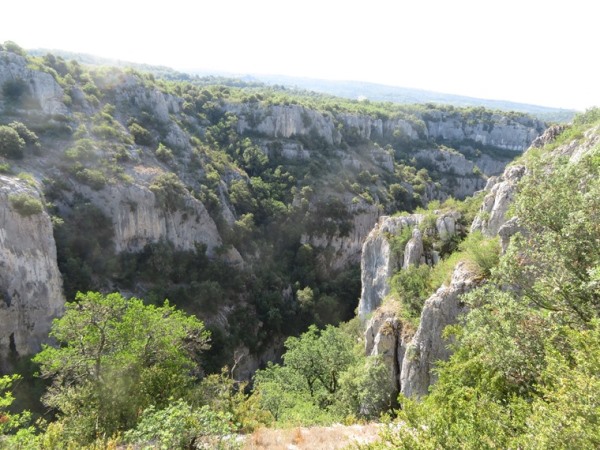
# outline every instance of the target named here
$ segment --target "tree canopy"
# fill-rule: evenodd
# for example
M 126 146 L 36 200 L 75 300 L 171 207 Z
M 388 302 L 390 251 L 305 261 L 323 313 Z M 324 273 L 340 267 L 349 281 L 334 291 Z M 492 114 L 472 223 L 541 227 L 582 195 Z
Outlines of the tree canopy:
M 166 406 L 171 399 L 181 397 L 190 383 L 201 370 L 198 359 L 200 351 L 208 348 L 209 335 L 200 321 L 177 310 L 166 301 L 162 306 L 145 305 L 139 298 L 127 299 L 117 293 L 105 295 L 89 292 L 77 294 L 75 302 L 67 303 L 64 316 L 54 321 L 51 334 L 59 346 L 46 346 L 33 360 L 40 364 L 41 377 L 52 379 L 52 384 L 42 401 L 54 409 L 65 426 L 65 433 L 69 433 L 82 442 L 92 441 L 96 436 L 111 436 L 118 431 L 133 428 L 141 411 L 153 404 L 157 409 Z

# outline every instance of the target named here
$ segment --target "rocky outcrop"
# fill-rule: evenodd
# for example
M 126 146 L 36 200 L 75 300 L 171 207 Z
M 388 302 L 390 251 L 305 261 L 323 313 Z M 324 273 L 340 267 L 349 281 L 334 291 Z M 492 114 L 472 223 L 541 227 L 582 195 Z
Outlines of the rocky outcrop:
M 28 95 L 40 108 L 45 114 L 67 114 L 68 111 L 63 102 L 63 90 L 53 77 L 47 73 L 34 70 L 27 67 L 27 62 L 24 57 L 10 52 L 0 51 L 0 88 L 4 87 L 7 83 L 20 83 L 24 90 L 23 95 Z M 0 99 L 6 101 L 2 96 L 3 89 L 0 89 Z
M 396 311 L 391 307 L 379 309 L 367 323 L 364 334 L 365 338 L 365 350 L 367 356 L 379 356 L 384 364 L 388 367 L 392 382 L 388 385 L 392 392 L 389 392 L 395 399 L 400 392 L 401 365 L 406 353 L 407 346 L 410 340 L 411 333 L 410 329 L 404 329 L 403 322 L 396 317 Z
M 461 116 L 453 112 L 435 111 L 428 111 L 423 119 L 426 125 L 428 137 L 445 141 L 450 143 L 470 141 L 481 145 L 519 152 L 525 151 L 536 138 L 543 133 L 546 127 L 543 122 L 523 116 L 510 117 L 499 113 L 490 115 L 485 120 L 474 115 Z
M 206 244 L 208 256 L 214 255 L 215 249 L 221 245 L 222 241 L 215 224 L 202 203 L 191 196 L 186 195 L 182 207 L 175 210 L 166 210 L 157 204 L 155 194 L 145 186 L 138 184 L 129 184 L 125 185 L 110 185 L 99 191 L 95 191 L 85 186 L 79 187 L 81 194 L 88 199 L 113 221 L 115 250 L 117 253 L 124 252 L 136 252 L 142 250 L 145 245 L 162 240 L 171 242 L 177 250 L 194 250 L 197 243 Z M 233 249 L 229 259 L 234 262 L 241 262 L 241 256 Z
M 262 107 L 257 104 L 249 103 L 244 104 L 230 103 L 225 106 L 225 110 L 238 116 L 237 130 L 241 134 L 249 130 L 254 133 L 258 133 L 273 138 L 287 138 L 304 137 L 314 139 L 321 139 L 329 145 L 339 145 L 341 141 L 341 135 L 337 129 L 332 114 L 323 113 L 297 105 L 277 105 Z
M 380 212 L 376 205 L 370 205 L 365 204 L 358 206 L 348 208 L 352 214 L 352 224 L 350 233 L 346 236 L 303 235 L 301 239 L 301 244 L 311 244 L 313 247 L 328 248 L 328 260 L 324 261 L 328 269 L 337 270 L 347 267 L 349 263 L 358 263 L 361 258 L 361 250 L 367 236 L 372 229 L 380 214 Z
M 305 137 L 321 139 L 330 146 L 338 146 L 344 137 L 347 141 L 357 141 L 390 142 L 400 139 L 405 141 L 430 140 L 452 144 L 468 145 L 472 144 L 518 152 L 522 152 L 547 128 L 543 122 L 524 116 L 514 116 L 498 113 L 479 116 L 475 113 L 460 114 L 456 112 L 435 110 L 415 114 L 411 119 L 401 117 L 380 118 L 365 114 L 336 113 L 316 111 L 297 105 L 277 105 L 263 106 L 257 102 L 252 103 L 229 103 L 224 106 L 224 111 L 233 113 L 238 116 L 237 128 L 239 133 L 253 132 L 275 139 Z
M 20 355 L 31 354 L 39 350 L 41 343 L 47 340 L 53 318 L 61 314 L 64 304 L 62 289 L 62 279 L 57 266 L 56 249 L 50 217 L 44 210 L 24 210 L 15 203 L 15 196 L 24 196 L 40 201 L 40 197 L 36 190 L 28 186 L 22 181 L 4 176 L 0 176 L 0 364 L 6 361 L 8 355 Z
M 468 264 L 463 262 L 458 264 L 454 271 L 449 285 L 440 287 L 436 293 L 426 300 L 421 316 L 419 326 L 414 336 L 406 347 L 405 356 L 401 363 L 400 378 L 401 393 L 408 397 L 420 397 L 426 394 L 430 385 L 434 383 L 437 378 L 432 370 L 436 361 L 447 360 L 451 354 L 448 346 L 450 342 L 442 337 L 443 331 L 448 325 L 455 324 L 459 316 L 465 312 L 465 307 L 461 301 L 461 296 L 477 286 L 477 275 L 469 268 Z
M 501 227 L 507 220 L 506 214 L 512 202 L 517 191 L 517 184 L 526 172 L 525 166 L 519 165 L 514 165 L 506 169 L 501 177 L 490 179 L 485 189 L 489 191 L 484 198 L 482 206 L 471 227 L 471 231 L 480 231 L 487 236 L 496 236 Z
M 133 109 L 137 111 L 151 111 L 153 120 L 155 120 L 161 124 L 169 124 L 171 114 L 178 114 L 181 110 L 182 99 L 173 96 L 162 92 L 156 89 L 150 89 L 141 82 L 138 76 L 115 72 L 113 75 L 109 74 L 104 78 L 100 79 L 98 83 L 100 88 L 114 88 L 116 100 L 121 109 Z
M 392 217 L 382 216 L 366 238 L 362 247 L 361 268 L 361 295 L 357 311 L 358 316 L 364 321 L 368 315 L 377 309 L 390 291 L 389 279 L 398 269 L 406 269 L 410 265 L 428 264 L 433 266 L 440 257 L 434 248 L 425 248 L 423 244 L 423 236 L 419 226 L 426 217 L 420 213 L 412 215 Z M 447 212 L 433 212 L 437 215 L 434 228 L 425 230 L 431 240 L 442 242 L 461 232 L 460 213 L 453 211 Z M 392 248 L 392 241 L 395 236 L 400 236 L 406 229 L 410 230 L 410 237 L 400 252 Z
M 484 187 L 486 182 L 480 171 L 473 161 L 468 160 L 464 155 L 454 150 L 446 148 L 434 149 L 426 149 L 420 150 L 414 155 L 419 165 L 437 173 L 443 195 L 437 195 L 442 199 L 452 196 L 459 199 L 463 199 Z
M 380 305 L 382 301 L 390 292 L 389 278 L 398 267 L 400 260 L 400 255 L 392 251 L 389 235 L 399 235 L 405 228 L 413 229 L 423 218 L 417 214 L 411 216 L 393 217 L 384 216 L 380 217 L 378 222 L 368 235 L 362 246 L 361 267 L 361 295 L 358 307 L 358 316 L 363 320 Z
M 416 333 L 413 328 L 397 317 L 398 306 L 391 302 L 376 310 L 370 320 L 365 325 L 365 353 L 371 356 L 379 355 L 392 375 L 392 396 L 401 393 L 409 397 L 420 397 L 426 394 L 430 385 L 436 380 L 433 368 L 436 361 L 446 360 L 450 357 L 449 341 L 442 337 L 445 327 L 456 323 L 460 315 L 466 312 L 466 308 L 461 301 L 461 296 L 477 286 L 477 276 L 466 263 L 459 263 L 455 269 L 450 283 L 439 288 L 436 293 L 426 300 Z
M 377 141 L 382 140 L 389 140 L 400 135 L 404 138 L 410 140 L 417 140 L 423 137 L 423 127 L 419 128 L 415 124 L 400 118 L 395 118 L 383 119 L 365 115 L 341 113 L 335 117 L 342 123 L 345 133 L 360 139 Z

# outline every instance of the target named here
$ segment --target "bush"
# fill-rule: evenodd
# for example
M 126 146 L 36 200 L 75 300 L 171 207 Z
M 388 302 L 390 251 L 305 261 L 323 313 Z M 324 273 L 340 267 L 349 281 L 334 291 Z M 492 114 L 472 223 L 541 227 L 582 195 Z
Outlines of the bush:
M 173 173 L 167 173 L 157 176 L 149 188 L 154 193 L 156 200 L 156 205 L 166 211 L 174 212 L 179 209 L 183 209 L 185 205 L 185 197 L 187 190 L 179 178 Z
M 158 147 L 155 152 L 157 158 L 163 162 L 168 163 L 172 162 L 174 157 L 172 150 L 161 143 L 160 143 Z
M 225 414 L 212 411 L 206 406 L 196 410 L 182 399 L 163 409 L 157 410 L 153 405 L 142 412 L 139 422 L 136 428 L 127 432 L 124 437 L 127 442 L 145 447 L 152 444 L 152 448 L 169 449 L 206 448 L 217 449 L 232 449 L 240 447 L 233 439 L 227 439 L 234 431 L 230 424 L 232 419 Z
M 2 156 L 13 159 L 21 159 L 23 156 L 23 150 L 25 146 L 25 142 L 13 128 L 9 126 L 0 125 L 0 156 Z
M 27 128 L 27 126 L 20 122 L 14 121 L 9 124 L 8 126 L 14 129 L 18 134 L 20 138 L 24 141 L 26 145 L 39 151 L 40 146 L 38 136 L 32 131 Z
M 167 408 L 174 398 L 179 398 L 186 393 L 200 368 L 198 356 L 201 350 L 206 349 L 209 336 L 202 322 L 177 310 L 166 301 L 159 307 L 144 304 L 142 300 L 134 298 L 125 299 L 118 293 L 104 295 L 92 292 L 77 294 L 75 302 L 66 303 L 64 315 L 53 322 L 51 336 L 57 347 L 46 346 L 34 357 L 34 362 L 39 363 L 41 377 L 54 381 L 43 399 L 45 405 L 59 411 L 59 421 L 65 425 L 65 434 L 81 445 L 92 442 L 99 436 L 111 437 L 118 432 L 134 428 L 138 422 L 140 412 L 154 405 L 159 408 Z
M 42 212 L 44 208 L 42 202 L 37 198 L 30 194 L 24 193 L 19 194 L 13 194 L 8 197 L 12 205 L 17 211 L 21 216 L 28 217 L 32 215 L 38 214 Z
M 95 190 L 100 190 L 104 188 L 108 181 L 105 175 L 102 171 L 94 169 L 84 168 L 75 168 L 74 174 L 77 180 L 89 186 Z
M 392 291 L 400 300 L 402 307 L 401 313 L 406 319 L 418 322 L 424 303 L 428 296 L 433 292 L 434 288 L 431 287 L 430 282 L 431 268 L 424 264 L 419 266 L 410 265 L 408 268 L 400 271 L 392 277 L 391 284 Z
M 152 134 L 146 129 L 140 125 L 134 122 L 129 126 L 129 130 L 133 136 L 135 143 L 139 145 L 150 146 L 153 144 Z
M 23 95 L 27 91 L 27 86 L 25 82 L 20 79 L 15 80 L 9 80 L 5 81 L 2 87 L 2 92 L 5 99 L 8 103 L 16 104 L 20 101 Z

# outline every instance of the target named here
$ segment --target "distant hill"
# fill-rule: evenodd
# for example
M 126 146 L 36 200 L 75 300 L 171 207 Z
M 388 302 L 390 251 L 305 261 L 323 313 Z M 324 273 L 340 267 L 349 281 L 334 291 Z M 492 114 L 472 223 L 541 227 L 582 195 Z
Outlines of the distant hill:
M 276 84 L 296 87 L 301 89 L 310 90 L 342 97 L 354 99 L 365 97 L 370 100 L 406 104 L 419 103 L 417 104 L 429 103 L 448 104 L 461 107 L 475 107 L 480 106 L 490 109 L 496 109 L 506 111 L 515 111 L 527 113 L 547 122 L 570 122 L 575 114 L 575 110 L 548 107 L 502 100 L 484 99 L 403 87 L 392 86 L 356 81 L 336 81 L 276 75 L 257 75 L 243 78 L 248 81 L 260 81 L 270 84 Z
M 130 67 L 140 71 L 148 72 L 165 79 L 187 81 L 199 77 L 210 77 L 210 84 L 218 83 L 240 87 L 256 87 L 262 85 L 279 85 L 304 90 L 308 90 L 351 99 L 365 98 L 370 100 L 406 104 L 423 104 L 427 103 L 446 104 L 461 107 L 481 107 L 506 111 L 514 111 L 526 113 L 546 122 L 570 122 L 575 114 L 575 110 L 548 107 L 502 100 L 483 99 L 431 91 L 356 81 L 337 81 L 277 75 L 234 74 L 226 72 L 211 72 L 202 70 L 190 69 L 183 72 L 175 70 L 170 67 L 136 63 L 86 54 L 52 49 L 32 49 L 27 52 L 34 56 L 42 56 L 48 53 L 74 60 L 84 64 L 120 67 Z

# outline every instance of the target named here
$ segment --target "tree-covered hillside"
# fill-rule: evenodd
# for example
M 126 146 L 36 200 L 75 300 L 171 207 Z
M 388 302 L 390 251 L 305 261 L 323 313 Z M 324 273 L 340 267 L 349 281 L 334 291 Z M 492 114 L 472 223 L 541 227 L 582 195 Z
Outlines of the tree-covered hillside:
M 58 263 L 67 300 L 78 291 L 96 290 L 129 292 L 159 304 L 164 298 L 205 319 L 213 331 L 214 371 L 230 358 L 234 349 L 243 344 L 253 355 L 271 351 L 279 336 L 297 333 L 310 324 L 336 323 L 351 317 L 359 294 L 358 260 L 362 241 L 380 213 L 414 209 L 436 198 L 463 197 L 484 186 L 487 174 L 499 173 L 504 165 L 544 130 L 544 124 L 522 114 L 426 105 L 412 106 L 352 101 L 320 95 L 292 93 L 284 89 L 211 85 L 204 80 L 174 81 L 127 69 L 88 67 L 50 54 L 30 58 L 15 44 L 6 42 L 2 56 L 2 133 L 16 143 L 4 146 L 4 173 L 30 183 L 41 192 L 53 224 Z M 299 303 L 297 293 L 309 287 L 314 295 L 310 303 Z

